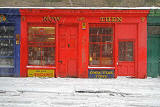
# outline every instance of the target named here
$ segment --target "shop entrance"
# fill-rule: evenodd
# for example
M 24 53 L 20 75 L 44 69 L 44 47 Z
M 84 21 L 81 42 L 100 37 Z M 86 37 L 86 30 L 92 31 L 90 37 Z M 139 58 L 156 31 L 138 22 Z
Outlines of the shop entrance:
M 137 72 L 136 67 L 137 67 L 136 65 L 137 59 L 136 61 L 137 55 L 136 56 L 137 50 L 137 24 L 119 24 L 117 27 L 117 33 L 118 31 L 117 38 L 117 46 L 116 50 L 117 54 L 117 63 L 116 61 L 117 66 L 118 76 L 128 76 L 135 77 L 137 75 L 136 70 Z
M 77 53 L 78 49 L 77 47 L 78 37 L 78 26 L 76 25 L 59 25 L 59 38 L 58 36 L 59 50 L 58 65 L 58 69 L 57 76 L 60 77 L 78 77 L 78 72 L 77 68 L 78 62 L 78 54 L 77 56 L 78 52 Z

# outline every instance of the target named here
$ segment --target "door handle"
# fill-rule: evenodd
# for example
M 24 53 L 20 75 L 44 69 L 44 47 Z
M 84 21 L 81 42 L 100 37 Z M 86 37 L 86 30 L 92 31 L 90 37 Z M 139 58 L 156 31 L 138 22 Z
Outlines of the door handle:
M 61 60 L 57 61 L 62 64 L 63 61 Z
M 119 64 L 117 61 L 117 66 Z

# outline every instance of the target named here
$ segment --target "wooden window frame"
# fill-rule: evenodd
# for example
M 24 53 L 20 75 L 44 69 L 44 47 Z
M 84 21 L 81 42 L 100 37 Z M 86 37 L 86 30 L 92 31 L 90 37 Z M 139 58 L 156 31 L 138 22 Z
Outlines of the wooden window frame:
M 121 62 L 135 62 L 135 40 L 131 39 L 121 39 L 119 40 L 118 41 L 118 61 Z M 119 60 L 119 42 L 133 42 L 133 60 L 132 61 L 126 60 L 122 60 L 124 61 Z M 125 52 L 126 52 L 126 51 L 125 50 Z
M 28 24 L 27 33 L 27 45 L 28 49 L 27 47 L 28 51 L 28 54 L 27 52 L 28 58 L 28 65 L 31 66 L 48 66 L 49 67 L 56 66 L 56 29 L 56 25 L 52 24 L 48 24 L 34 23 L 30 23 Z M 55 32 L 54 36 L 55 38 L 55 42 L 51 44 L 50 43 L 48 44 L 44 44 L 49 42 L 35 42 L 29 41 L 29 27 L 54 27 L 55 28 Z M 36 64 L 35 65 L 31 64 L 29 64 L 29 47 L 34 47 L 32 48 L 37 47 L 39 47 L 41 50 L 40 49 L 41 53 L 41 64 L 40 65 Z M 47 47 L 53 47 L 54 49 L 55 54 L 54 52 L 55 56 L 54 54 L 54 60 L 52 61 L 55 61 L 55 63 L 51 65 L 43 65 L 42 62 L 44 59 L 42 54 L 42 50 L 44 49 L 41 49 Z M 42 43 L 44 45 L 39 45 Z M 32 45 L 28 44 L 31 43 L 32 43 Z M 53 35 L 52 33 L 51 35 Z
M 101 42 L 90 42 L 90 39 L 89 42 L 89 47 L 90 49 L 90 44 L 100 44 L 100 61 L 99 59 L 100 63 L 100 64 L 95 65 L 91 65 L 90 63 L 90 59 L 88 59 L 89 66 L 92 67 L 114 67 L 114 50 L 115 52 L 114 45 L 114 37 L 115 33 L 114 28 L 114 24 L 101 24 L 97 23 L 99 24 L 90 24 L 89 27 L 89 31 L 91 27 L 98 27 L 96 28 L 105 27 L 111 27 L 112 29 L 112 34 L 100 34 L 100 37 L 101 41 L 100 39 Z M 106 44 L 112 44 L 112 63 L 113 64 L 107 65 L 102 64 L 102 49 L 103 45 L 105 45 Z M 102 42 L 102 37 L 105 35 L 106 36 L 112 36 L 112 41 L 110 42 L 104 43 L 106 42 Z M 90 37 L 90 31 L 89 33 L 89 39 Z M 89 54 L 91 53 L 88 54 L 90 58 L 90 56 Z M 92 35 L 94 35 L 93 33 Z

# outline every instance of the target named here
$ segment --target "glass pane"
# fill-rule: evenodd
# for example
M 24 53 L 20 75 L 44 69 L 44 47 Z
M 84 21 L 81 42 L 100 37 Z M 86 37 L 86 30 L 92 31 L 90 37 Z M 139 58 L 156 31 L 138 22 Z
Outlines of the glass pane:
M 0 40 L 0 56 L 13 56 L 13 52 L 14 50 L 13 46 L 14 42 L 13 40 Z
M 119 50 L 118 48 L 119 52 L 118 50 L 119 56 L 119 60 L 121 61 L 125 61 L 125 55 L 126 57 L 125 53 L 126 55 L 125 49 L 126 49 L 125 45 L 126 47 L 125 42 L 119 42 Z
M 29 47 L 28 52 L 29 52 L 28 55 L 28 62 L 29 60 L 28 64 L 31 65 L 41 65 L 41 48 L 39 47 Z
M 49 42 L 54 43 L 55 41 L 55 27 L 29 27 L 29 36 L 28 40 L 32 42 L 47 42 L 45 43 Z
M 133 61 L 134 60 L 133 57 L 133 47 L 134 49 L 133 45 L 133 41 L 122 41 L 120 42 L 119 43 L 119 60 L 122 61 Z
M 106 27 L 108 26 L 104 27 L 92 27 L 89 29 L 89 33 L 92 34 L 113 34 L 113 28 L 111 27 Z
M 91 34 L 97 34 L 98 30 L 98 28 L 96 27 L 90 27 L 89 32 Z
M 113 36 L 102 36 L 102 42 L 107 42 L 105 43 L 109 42 L 112 42 L 113 40 Z
M 90 65 L 99 65 L 100 63 L 100 45 L 98 44 L 90 44 L 89 47 L 89 61 Z
M 126 46 L 127 44 L 126 48 L 127 47 L 126 51 L 128 51 L 126 53 L 127 61 L 133 61 L 133 42 L 127 42 Z
M 43 58 L 42 65 L 55 65 L 55 48 L 53 47 L 45 47 L 47 48 L 42 48 L 42 54 Z
M 147 32 L 149 33 L 147 34 L 157 35 L 155 34 L 160 34 L 160 26 L 148 26 Z
M 100 34 L 112 34 L 113 32 L 112 31 L 112 27 L 100 27 L 99 30 Z
M 113 51 L 112 44 L 102 44 L 102 57 L 112 57 L 113 55 Z
M 13 66 L 14 65 L 13 62 L 13 58 L 0 58 L 0 67 L 9 66 Z
M 14 36 L 14 26 L 0 26 L 0 38 L 13 38 Z
M 89 36 L 89 41 L 92 42 L 101 42 L 101 37 L 99 36 Z
M 113 49 L 112 44 L 103 44 L 102 47 L 102 65 L 112 65 L 113 63 L 113 59 L 112 61 L 113 55 Z

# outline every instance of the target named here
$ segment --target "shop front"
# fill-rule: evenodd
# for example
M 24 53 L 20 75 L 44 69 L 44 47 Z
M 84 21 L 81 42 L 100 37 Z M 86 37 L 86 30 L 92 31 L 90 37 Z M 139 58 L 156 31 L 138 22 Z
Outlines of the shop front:
M 20 46 L 19 42 L 20 38 L 20 17 L 19 10 L 15 9 L 0 9 L 0 76 L 20 76 Z
M 34 77 L 32 76 L 41 77 L 68 77 L 91 78 L 115 78 L 118 76 L 129 76 L 139 78 L 145 78 L 147 69 L 147 15 L 150 10 L 112 10 L 90 9 L 21 9 L 21 43 L 21 66 L 20 64 L 21 73 L 20 73 L 22 77 Z
M 148 40 L 147 45 L 147 76 L 150 77 L 156 77 L 160 76 L 160 53 L 159 55 L 160 51 L 160 13 L 159 15 L 160 11 L 159 9 L 152 10 L 154 9 L 152 9 L 148 15 L 147 28 L 147 42 Z

